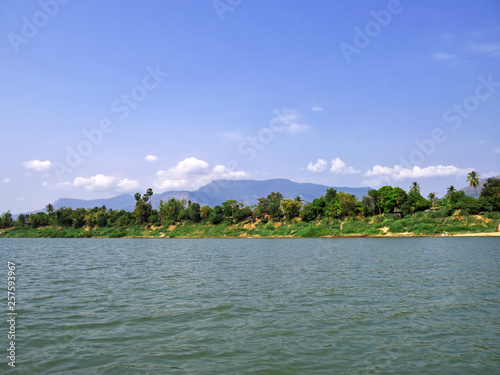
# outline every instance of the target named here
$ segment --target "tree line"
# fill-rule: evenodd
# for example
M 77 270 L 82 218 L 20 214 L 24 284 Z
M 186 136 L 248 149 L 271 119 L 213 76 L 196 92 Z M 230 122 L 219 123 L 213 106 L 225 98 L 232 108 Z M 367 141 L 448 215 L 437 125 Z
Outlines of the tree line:
M 425 199 L 421 194 L 419 183 L 414 181 L 407 192 L 399 187 L 383 186 L 378 189 L 370 189 L 360 201 L 355 195 L 343 192 L 338 192 L 333 188 L 327 189 L 325 194 L 309 202 L 304 202 L 301 197 L 284 199 L 281 193 L 273 192 L 266 196 L 257 199 L 257 204 L 250 206 L 232 199 L 228 199 L 220 205 L 212 207 L 183 199 L 172 198 L 165 202 L 161 200 L 158 209 L 153 209 L 151 198 L 153 194 L 152 189 L 148 189 L 145 194 L 136 193 L 134 197 L 136 202 L 134 211 L 108 209 L 104 206 L 90 209 L 80 208 L 75 209 L 64 207 L 55 210 L 52 204 L 46 205 L 46 211 L 28 215 L 22 214 L 14 221 L 10 212 L 2 214 L 0 220 L 0 228 L 28 225 L 32 227 L 38 227 L 50 225 L 75 228 L 96 227 L 129 227 L 135 225 L 171 226 L 181 222 L 205 223 L 218 224 L 224 222 L 229 224 L 258 219 L 265 223 L 269 221 L 289 221 L 299 217 L 306 222 L 323 219 L 340 219 L 348 217 L 367 217 L 390 213 L 397 209 L 404 215 L 432 209 L 442 211 L 449 215 L 458 210 L 472 214 L 484 212 L 500 211 L 500 179 L 489 178 L 484 185 L 479 197 L 477 197 L 477 187 L 480 181 L 480 175 L 475 172 L 470 172 L 467 181 L 476 190 L 475 197 L 467 197 L 463 191 L 457 191 L 452 185 L 448 188 L 445 197 L 438 199 L 436 193 L 430 193 Z

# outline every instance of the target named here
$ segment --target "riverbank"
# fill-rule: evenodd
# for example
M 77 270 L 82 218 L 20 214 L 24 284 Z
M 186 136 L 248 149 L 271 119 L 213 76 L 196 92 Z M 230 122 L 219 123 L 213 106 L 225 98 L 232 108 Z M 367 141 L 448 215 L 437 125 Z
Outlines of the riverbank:
M 208 223 L 195 223 L 185 222 L 167 226 L 145 226 L 133 225 L 128 227 L 106 226 L 101 227 L 97 226 L 80 228 L 49 226 L 34 228 L 30 226 L 21 226 L 0 230 L 0 238 L 294 238 L 357 237 L 362 236 L 373 237 L 458 236 L 500 236 L 500 213 L 491 213 L 483 215 L 436 217 L 431 214 L 415 214 L 399 220 L 383 215 L 367 218 L 349 218 L 341 220 L 322 220 L 307 222 L 296 219 L 290 222 L 284 221 L 280 222 L 246 221 L 238 223 L 226 222 L 215 225 Z

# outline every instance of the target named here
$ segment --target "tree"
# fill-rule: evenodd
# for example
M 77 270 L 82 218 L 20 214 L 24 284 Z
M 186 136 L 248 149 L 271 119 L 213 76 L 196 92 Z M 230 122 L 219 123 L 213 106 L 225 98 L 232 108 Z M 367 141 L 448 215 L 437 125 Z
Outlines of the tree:
M 211 207 L 207 205 L 203 205 L 200 209 L 200 215 L 201 219 L 206 220 L 208 220 L 209 216 L 212 211 L 212 209 Z
M 20 225 L 25 225 L 26 221 L 26 217 L 28 217 L 24 214 L 20 214 L 18 217 L 17 221 L 18 221 Z
M 418 182 L 414 181 L 410 187 L 409 192 L 417 193 L 420 194 L 420 184 Z
M 492 210 L 500 211 L 500 179 L 488 178 L 481 191 L 480 198 L 484 198 L 492 207 Z
M 381 214 L 380 200 L 380 196 L 379 195 L 378 190 L 373 189 L 369 189 L 367 193 L 362 199 L 362 208 L 364 217 L 368 216 L 372 216 L 377 214 L 377 209 L 379 214 Z
M 339 192 L 337 195 L 339 204 L 342 212 L 341 214 L 346 217 L 349 216 L 355 216 L 357 208 L 358 200 L 355 195 L 343 192 Z
M 437 193 L 433 192 L 432 192 L 428 194 L 428 199 L 430 199 L 432 203 L 432 206 L 430 207 L 434 208 L 435 206 L 435 199 L 437 195 Z
M 474 187 L 475 191 L 475 197 L 477 200 L 477 186 L 479 185 L 481 178 L 480 179 L 481 176 L 476 171 L 472 171 L 468 173 L 466 182 L 467 181 L 471 187 Z
M 447 188 L 446 198 L 450 199 L 453 195 L 454 194 L 458 191 L 456 189 L 452 184 L 451 186 Z
M 223 214 L 227 217 L 234 217 L 235 212 L 240 208 L 238 203 L 237 201 L 232 199 L 229 199 L 222 203 Z
M 253 214 L 253 213 L 250 207 L 246 206 L 244 206 L 244 207 L 235 212 L 234 216 L 237 221 L 240 222 L 252 216 Z
M 286 199 L 281 202 L 282 208 L 287 220 L 291 220 L 299 216 L 300 210 L 302 205 L 300 201 L 290 199 Z
M 221 206 L 218 205 L 214 207 L 214 208 L 212 211 L 209 216 L 209 220 L 213 225 L 218 224 L 224 220 L 223 210 Z
M 281 206 L 281 202 L 283 198 L 282 194 L 278 192 L 272 192 L 266 197 L 258 198 L 258 202 L 256 212 L 257 210 L 257 216 L 261 217 L 265 214 L 268 214 L 272 219 L 276 219 L 280 217 L 282 213 Z
M 392 213 L 396 207 L 401 207 L 406 201 L 408 197 L 406 193 L 402 188 L 398 187 L 394 187 L 387 185 L 378 189 L 379 203 L 379 212 Z M 420 197 L 420 193 L 413 193 L 419 195 Z
M 201 209 L 199 204 L 197 203 L 193 203 L 188 206 L 187 211 L 189 220 L 190 220 L 196 223 L 200 221 L 201 219 L 200 209 Z
M 150 217 L 152 213 L 152 205 L 150 200 L 153 193 L 152 189 L 148 188 L 146 193 L 141 197 L 140 193 L 135 193 L 134 197 L 136 201 L 136 205 L 134 211 L 134 215 L 138 224 L 148 223 Z
M 6 211 L 8 212 L 3 213 L 0 219 L 0 228 L 8 228 L 13 225 L 12 224 L 13 220 L 10 211 Z
M 49 224 L 49 218 L 47 214 L 43 212 L 39 212 L 35 214 L 31 214 L 29 217 L 29 222 L 30 222 L 32 226 L 36 228 L 41 226 L 45 226 Z
M 185 207 L 185 200 L 179 200 L 172 197 L 166 203 L 160 200 L 160 207 L 159 212 L 160 220 L 166 220 L 170 223 L 175 223 L 177 220 L 180 213 Z

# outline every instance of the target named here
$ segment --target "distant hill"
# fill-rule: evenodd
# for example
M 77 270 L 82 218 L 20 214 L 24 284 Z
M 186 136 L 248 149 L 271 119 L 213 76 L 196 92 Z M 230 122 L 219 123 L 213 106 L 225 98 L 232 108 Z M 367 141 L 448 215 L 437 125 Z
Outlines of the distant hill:
M 75 209 L 78 208 L 90 208 L 106 206 L 107 209 L 114 209 L 119 210 L 124 209 L 128 211 L 132 211 L 135 206 L 135 200 L 133 195 L 126 194 L 122 194 L 111 198 L 101 199 L 88 200 L 67 198 L 61 198 L 57 200 L 53 203 L 54 209 L 57 209 L 61 207 L 67 207 Z
M 253 180 L 216 180 L 194 191 L 181 190 L 177 191 L 168 191 L 152 196 L 153 207 L 158 209 L 160 200 L 167 201 L 171 198 L 191 200 L 202 205 L 206 204 L 212 207 L 220 204 L 229 199 L 240 201 L 247 205 L 257 204 L 257 198 L 266 196 L 272 192 L 280 192 L 285 199 L 299 196 L 305 201 L 309 202 L 325 194 L 327 189 L 332 186 L 309 183 L 299 183 L 286 179 L 272 179 L 263 181 Z M 74 209 L 79 208 L 92 208 L 105 206 L 109 209 L 133 211 L 135 206 L 134 195 L 123 194 L 110 198 L 89 200 L 66 198 L 60 198 L 53 203 L 54 209 L 65 207 Z M 341 191 L 352 194 L 360 198 L 366 194 L 369 188 L 333 187 L 339 192 Z M 45 212 L 45 208 L 26 213 Z M 19 215 L 13 215 L 15 219 Z
M 475 190 L 474 188 L 470 186 L 463 187 L 465 188 L 460 189 L 460 191 L 464 191 L 464 193 L 468 196 L 475 197 Z M 480 182 L 477 188 L 477 196 L 479 197 L 482 189 L 488 178 L 481 178 Z M 495 176 L 489 178 L 500 179 L 500 175 Z
M 177 199 L 187 199 L 202 205 L 206 204 L 212 207 L 220 204 L 229 199 L 240 201 L 247 205 L 252 205 L 257 203 L 257 198 L 266 196 L 272 192 L 279 192 L 283 195 L 285 199 L 299 196 L 304 200 L 309 202 L 318 197 L 325 194 L 327 189 L 331 186 L 309 183 L 299 183 L 286 179 L 273 179 L 264 181 L 252 180 L 215 180 L 195 191 L 168 191 L 161 194 L 156 194 L 152 196 L 153 207 L 158 207 L 160 200 L 166 201 L 173 197 Z M 356 195 L 359 199 L 366 194 L 369 188 L 367 187 L 356 188 L 346 187 L 334 187 L 338 192 L 341 191 Z

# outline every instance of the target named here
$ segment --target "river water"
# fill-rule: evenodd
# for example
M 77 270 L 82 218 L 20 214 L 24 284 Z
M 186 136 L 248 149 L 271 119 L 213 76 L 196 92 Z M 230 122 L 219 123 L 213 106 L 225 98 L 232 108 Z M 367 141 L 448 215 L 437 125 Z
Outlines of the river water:
M 500 240 L 496 238 L 448 238 L 264 239 L 0 239 L 2 302 L 2 321 L 0 369 L 7 374 L 363 374 L 500 374 Z M 7 303 L 7 261 L 15 263 L 16 283 L 15 368 L 8 366 L 9 330 Z

